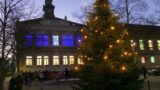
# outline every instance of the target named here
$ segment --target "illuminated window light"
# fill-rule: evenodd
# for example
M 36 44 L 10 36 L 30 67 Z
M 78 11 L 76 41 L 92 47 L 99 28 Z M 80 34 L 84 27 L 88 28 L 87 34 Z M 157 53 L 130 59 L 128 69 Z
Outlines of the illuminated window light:
M 68 65 L 68 56 L 63 56 L 63 65 Z
M 146 61 L 145 57 L 141 57 L 141 63 L 144 63 L 142 64 L 146 63 Z
M 83 65 L 84 64 L 81 58 L 78 58 L 78 63 L 79 65 Z
M 69 56 L 69 64 L 72 65 L 76 62 L 75 61 L 74 56 Z
M 32 56 L 26 56 L 26 66 L 32 66 Z
M 62 34 L 62 46 L 67 47 L 75 46 L 74 45 L 74 35 L 72 34 Z
M 144 41 L 143 40 L 139 40 L 139 44 L 140 50 L 144 50 Z
M 49 57 L 48 56 L 44 56 L 44 65 L 49 65 Z
M 52 38 L 53 41 L 52 42 L 53 46 L 59 46 L 59 36 L 57 35 L 53 35 Z
M 33 36 L 31 35 L 26 35 L 25 38 L 25 45 L 28 46 L 32 46 L 33 40 Z
M 37 56 L 37 66 L 41 66 L 42 64 L 42 56 Z
M 149 48 L 149 50 L 153 50 L 153 41 L 152 40 L 148 40 Z
M 153 56 L 151 56 L 151 63 L 155 63 L 155 57 Z
M 53 65 L 59 65 L 60 64 L 59 61 L 59 56 L 53 56 Z
M 158 45 L 158 50 L 160 50 L 160 40 L 157 40 L 157 45 L 158 43 L 157 47 Z

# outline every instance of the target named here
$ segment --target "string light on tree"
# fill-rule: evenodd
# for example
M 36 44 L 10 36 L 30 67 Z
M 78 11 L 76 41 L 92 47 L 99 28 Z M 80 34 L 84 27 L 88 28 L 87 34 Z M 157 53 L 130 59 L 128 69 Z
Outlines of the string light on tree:
M 95 20 L 98 20 L 98 16 L 97 17 L 96 15 Z
M 98 31 L 99 30 L 95 30 L 96 34 Z
M 75 70 L 79 70 L 79 67 L 77 66 L 76 65 Z
M 109 45 L 109 48 L 112 48 L 113 46 L 114 45 Z
M 126 71 L 126 67 L 124 65 L 121 67 L 122 71 Z
M 104 56 L 104 60 L 107 60 L 108 58 L 108 56 Z
M 121 40 L 117 39 L 119 40 L 116 40 L 116 43 L 120 43 Z
M 84 39 L 87 39 L 87 36 L 85 34 Z
M 83 32 L 85 30 L 81 29 L 80 32 Z
M 134 65 L 134 57 L 135 55 L 132 48 L 131 49 L 130 40 L 131 40 L 128 35 L 127 29 L 126 29 L 124 24 L 118 22 L 119 17 L 115 17 L 119 15 L 118 14 L 114 14 L 110 8 L 109 1 L 107 0 L 95 0 L 95 2 L 90 10 L 91 10 L 87 18 L 87 24 L 83 27 L 84 30 L 82 34 L 83 34 L 83 39 L 87 39 L 86 40 L 82 40 L 82 43 L 80 47 L 79 54 L 85 56 L 81 59 L 84 61 L 84 65 L 80 66 L 78 71 L 81 73 L 80 77 L 80 81 L 76 90 L 82 89 L 89 90 L 93 88 L 92 84 L 93 85 L 95 90 L 112 90 L 110 89 L 119 90 L 131 90 L 129 89 L 136 90 L 142 90 L 136 88 L 140 85 L 136 85 L 138 81 L 137 77 L 137 65 Z M 120 81 L 115 83 L 113 88 L 111 85 L 113 84 L 113 80 Z M 130 83 L 125 81 L 130 80 Z M 97 73 L 99 74 L 101 75 L 97 75 Z M 132 77 L 134 78 L 129 78 Z M 86 83 L 88 84 L 83 84 Z
M 114 30 L 116 28 L 113 26 L 111 26 L 111 30 Z

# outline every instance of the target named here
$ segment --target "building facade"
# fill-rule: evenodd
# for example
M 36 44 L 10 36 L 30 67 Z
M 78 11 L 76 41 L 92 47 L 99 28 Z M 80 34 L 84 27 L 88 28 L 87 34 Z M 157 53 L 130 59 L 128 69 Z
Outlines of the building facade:
M 46 0 L 43 8 L 44 12 L 44 14 L 42 18 L 35 19 L 23 21 L 19 21 L 17 24 L 16 32 L 17 48 L 17 60 L 18 70 L 23 71 L 31 71 L 29 72 L 40 71 L 48 70 L 53 71 L 60 71 L 66 69 L 64 68 L 72 69 L 79 65 L 83 64 L 83 63 L 80 59 L 77 53 L 77 49 L 81 43 L 82 41 L 82 37 L 79 33 L 80 29 L 84 26 L 80 24 L 74 22 L 68 21 L 66 17 L 62 19 L 55 17 L 54 12 L 54 8 L 55 8 L 52 4 L 52 0 Z M 142 65 L 148 68 L 155 68 L 160 67 L 160 27 L 156 26 L 133 25 L 126 25 L 128 28 L 129 33 L 132 39 L 131 40 L 131 45 L 133 46 L 137 53 L 137 61 Z
M 21 21 L 17 23 L 17 32 L 16 30 L 17 36 L 17 53 L 18 53 L 17 57 L 17 61 L 18 69 L 21 71 L 31 71 L 56 70 L 63 70 L 66 68 L 70 69 L 76 67 L 74 66 L 78 64 L 82 64 L 82 62 L 78 59 L 77 52 L 77 48 L 80 44 L 82 41 L 81 35 L 78 34 L 82 26 L 81 24 L 75 23 L 67 20 L 67 18 L 61 19 L 54 16 L 54 7 L 52 4 L 52 0 L 46 0 L 45 3 L 43 10 L 44 10 L 44 16 L 41 18 L 30 20 L 25 21 Z
M 156 26 L 144 25 L 127 25 L 128 29 L 128 31 L 132 39 L 131 40 L 131 45 L 135 47 L 136 48 L 134 48 L 137 53 L 137 59 L 141 66 L 144 66 L 150 69 L 151 68 L 159 68 L 160 66 L 160 26 Z

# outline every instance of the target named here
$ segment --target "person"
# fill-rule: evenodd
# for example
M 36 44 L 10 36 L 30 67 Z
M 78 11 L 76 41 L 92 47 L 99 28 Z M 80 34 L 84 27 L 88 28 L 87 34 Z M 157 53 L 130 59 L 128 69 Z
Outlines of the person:
M 147 70 L 143 65 L 141 69 L 142 69 L 142 71 L 144 78 L 145 79 L 147 75 Z
M 65 80 L 67 80 L 69 76 L 69 72 L 67 68 L 65 68 L 64 74 Z
M 9 87 L 8 90 L 19 90 L 17 88 L 15 76 L 14 76 L 10 79 L 9 83 Z
M 23 79 L 21 74 L 20 74 L 15 78 L 17 86 L 17 90 L 22 90 L 23 86 Z
M 43 72 L 39 72 L 39 80 L 41 83 L 42 85 L 43 83 L 44 76 Z
M 56 79 L 58 83 L 59 82 L 60 76 L 60 71 L 57 71 L 56 75 Z

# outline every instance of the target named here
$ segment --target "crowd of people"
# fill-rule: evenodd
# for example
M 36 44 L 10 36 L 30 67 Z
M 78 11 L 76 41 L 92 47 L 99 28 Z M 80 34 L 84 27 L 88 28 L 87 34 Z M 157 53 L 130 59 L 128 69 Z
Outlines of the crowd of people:
M 37 80 L 41 83 L 43 83 L 43 81 L 50 80 L 54 79 L 58 81 L 63 78 L 67 80 L 70 76 L 69 73 L 70 72 L 67 68 L 63 71 L 46 71 L 32 72 L 28 72 L 18 73 L 17 75 L 13 75 L 10 80 L 9 83 L 9 90 L 22 90 L 23 84 L 28 86 L 31 87 L 33 81 L 36 80 Z

